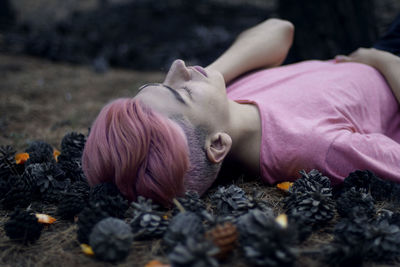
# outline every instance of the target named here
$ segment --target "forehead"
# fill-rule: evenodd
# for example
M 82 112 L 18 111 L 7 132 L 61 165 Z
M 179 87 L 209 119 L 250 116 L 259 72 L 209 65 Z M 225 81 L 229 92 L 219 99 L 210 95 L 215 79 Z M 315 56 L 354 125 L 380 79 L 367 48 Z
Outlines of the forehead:
M 135 98 L 141 101 L 145 105 L 162 114 L 169 116 L 179 114 L 183 115 L 182 113 L 185 106 L 180 100 L 180 95 L 175 91 L 171 88 L 166 87 L 161 84 L 148 84 L 141 87 Z

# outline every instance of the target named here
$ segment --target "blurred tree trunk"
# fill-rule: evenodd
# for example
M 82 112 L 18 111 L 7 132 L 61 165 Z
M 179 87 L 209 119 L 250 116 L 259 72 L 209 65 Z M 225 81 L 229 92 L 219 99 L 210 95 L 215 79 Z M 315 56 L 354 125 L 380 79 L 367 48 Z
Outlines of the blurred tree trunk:
M 295 39 L 293 47 L 286 63 L 302 60 L 313 59 L 328 59 L 333 57 L 337 54 L 347 54 L 359 47 L 370 47 L 377 38 L 377 32 L 376 19 L 374 13 L 374 0 L 335 0 L 321 1 L 305 0 L 301 1 L 295 0 L 280 0 L 278 10 L 280 17 L 289 20 L 295 24 Z

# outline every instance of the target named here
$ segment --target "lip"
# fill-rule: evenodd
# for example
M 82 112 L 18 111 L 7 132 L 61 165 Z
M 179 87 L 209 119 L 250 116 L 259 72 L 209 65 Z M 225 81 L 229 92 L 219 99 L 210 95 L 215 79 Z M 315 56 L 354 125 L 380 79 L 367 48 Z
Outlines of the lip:
M 201 73 L 202 75 L 208 78 L 208 76 L 205 70 L 205 69 L 200 66 L 195 66 L 191 67 L 193 68 L 197 71 Z

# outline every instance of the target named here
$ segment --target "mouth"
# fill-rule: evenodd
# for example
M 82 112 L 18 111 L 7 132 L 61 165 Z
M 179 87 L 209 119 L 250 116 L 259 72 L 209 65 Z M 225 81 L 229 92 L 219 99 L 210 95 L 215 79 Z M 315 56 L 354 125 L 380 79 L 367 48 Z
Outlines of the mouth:
M 208 76 L 205 70 L 205 69 L 200 66 L 193 66 L 192 68 L 196 70 L 196 71 L 200 73 L 207 78 L 208 78 Z

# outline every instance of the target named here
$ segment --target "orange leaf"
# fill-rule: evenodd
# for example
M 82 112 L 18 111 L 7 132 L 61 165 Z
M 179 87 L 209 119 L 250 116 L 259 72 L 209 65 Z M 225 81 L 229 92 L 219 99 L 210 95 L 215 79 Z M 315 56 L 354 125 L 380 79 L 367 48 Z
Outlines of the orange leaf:
M 24 164 L 29 158 L 29 154 L 27 153 L 19 153 L 15 155 L 15 158 L 16 164 Z
M 56 161 L 57 163 L 58 161 L 58 157 L 61 153 L 59 150 L 55 149 L 53 151 L 53 156 Z
M 279 183 L 276 185 L 278 189 L 282 190 L 287 192 L 293 184 L 293 182 L 281 182 L 283 183 Z
M 275 221 L 284 228 L 287 228 L 288 224 L 288 219 L 286 214 L 281 214 L 279 215 L 275 218 Z
M 81 244 L 80 246 L 82 251 L 85 255 L 92 256 L 94 255 L 94 253 L 92 249 L 89 245 L 85 244 Z
M 46 224 L 51 224 L 55 222 L 56 220 L 56 219 L 46 214 L 42 214 L 36 213 L 35 215 L 37 218 L 39 223 Z
M 148 262 L 145 266 L 146 267 L 170 267 L 172 266 L 168 264 L 164 264 L 157 260 L 152 260 Z

